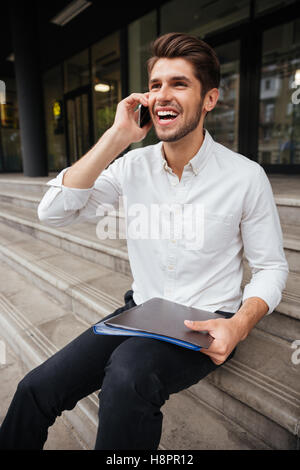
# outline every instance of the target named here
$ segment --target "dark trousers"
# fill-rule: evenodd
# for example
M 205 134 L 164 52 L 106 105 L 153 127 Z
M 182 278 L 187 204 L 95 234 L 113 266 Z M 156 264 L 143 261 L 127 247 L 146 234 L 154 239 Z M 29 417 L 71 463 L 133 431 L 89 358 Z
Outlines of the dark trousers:
M 48 428 L 63 411 L 73 409 L 79 400 L 100 389 L 99 425 L 96 439 L 95 448 L 108 450 L 157 449 L 160 442 L 163 416 L 160 409 L 170 395 L 187 388 L 196 383 L 218 367 L 207 355 L 169 343 L 149 338 L 97 335 L 90 328 L 42 364 L 28 373 L 19 384 L 8 411 L 0 429 L 0 449 L 42 449 L 47 438 Z M 106 317 L 106 319 L 136 305 L 132 297 L 132 291 L 127 291 L 124 297 L 125 305 Z M 234 314 L 223 312 L 228 318 Z M 235 349 L 227 359 L 233 356 Z

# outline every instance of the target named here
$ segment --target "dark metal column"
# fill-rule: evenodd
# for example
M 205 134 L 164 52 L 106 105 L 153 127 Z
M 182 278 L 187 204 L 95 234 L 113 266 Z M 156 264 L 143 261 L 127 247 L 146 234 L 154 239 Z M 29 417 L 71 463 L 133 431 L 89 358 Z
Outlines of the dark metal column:
M 15 61 L 15 68 L 19 114 L 21 137 L 21 147 L 23 163 L 24 175 L 29 176 L 47 176 L 48 172 L 43 98 L 42 77 L 39 58 L 39 43 L 38 30 L 36 17 L 36 2 L 32 0 L 22 2 L 15 0 L 11 0 L 10 8 L 11 14 L 12 35 Z

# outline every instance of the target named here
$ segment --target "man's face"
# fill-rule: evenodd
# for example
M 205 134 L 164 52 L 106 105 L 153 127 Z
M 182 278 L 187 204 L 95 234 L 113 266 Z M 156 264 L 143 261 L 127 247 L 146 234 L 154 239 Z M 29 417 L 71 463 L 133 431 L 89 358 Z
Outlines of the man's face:
M 170 142 L 178 141 L 197 128 L 200 122 L 201 117 L 203 100 L 201 98 L 201 85 L 199 81 L 195 76 L 193 66 L 186 60 L 182 58 L 176 58 L 172 59 L 162 58 L 155 63 L 149 78 L 149 108 L 153 123 L 157 136 L 161 141 Z

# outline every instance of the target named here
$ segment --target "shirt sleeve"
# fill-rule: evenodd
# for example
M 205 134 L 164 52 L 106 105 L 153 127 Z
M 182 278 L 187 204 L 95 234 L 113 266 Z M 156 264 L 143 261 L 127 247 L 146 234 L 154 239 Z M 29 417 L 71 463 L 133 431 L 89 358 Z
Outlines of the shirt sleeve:
M 104 170 L 96 180 L 93 186 L 87 189 L 65 187 L 62 182 L 64 174 L 70 167 L 64 169 L 53 179 L 46 184 L 50 187 L 43 197 L 37 209 L 39 219 L 49 225 L 62 226 L 68 225 L 75 222 L 79 222 L 83 220 L 96 218 L 99 213 L 99 207 L 105 210 L 114 209 L 118 209 L 119 199 L 122 195 L 122 178 L 124 162 L 124 156 L 117 159 Z
M 285 288 L 289 270 L 283 247 L 283 238 L 278 211 L 274 199 L 272 188 L 268 178 L 263 168 L 259 165 L 257 175 L 246 195 L 244 203 L 243 212 L 241 223 L 241 232 L 244 248 L 244 254 L 248 262 L 251 269 L 252 275 L 250 282 L 245 286 L 242 299 L 243 303 L 248 297 L 259 297 L 265 301 L 269 308 L 267 314 L 272 313 L 281 301 L 283 289 Z

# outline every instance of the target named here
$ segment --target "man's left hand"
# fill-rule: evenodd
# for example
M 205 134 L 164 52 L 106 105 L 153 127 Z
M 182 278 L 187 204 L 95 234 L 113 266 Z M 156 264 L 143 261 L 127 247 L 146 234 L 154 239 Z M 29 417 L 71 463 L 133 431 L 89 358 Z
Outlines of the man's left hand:
M 219 365 L 224 362 L 242 338 L 242 336 L 237 327 L 233 319 L 224 319 L 215 319 L 204 321 L 193 321 L 190 323 L 186 319 L 184 322 L 187 327 L 196 331 L 207 331 L 214 339 L 208 349 L 202 348 L 200 352 L 208 355 L 215 364 Z

